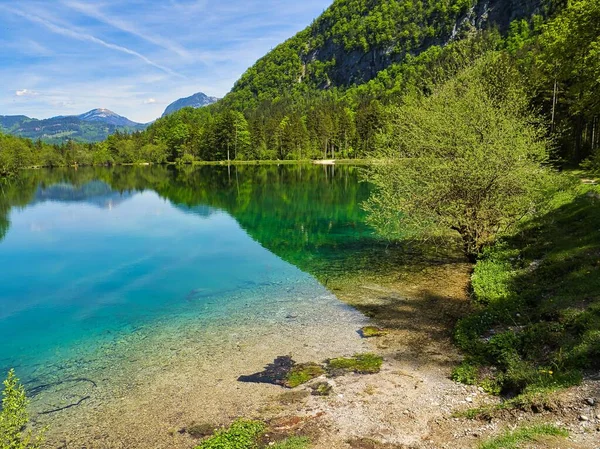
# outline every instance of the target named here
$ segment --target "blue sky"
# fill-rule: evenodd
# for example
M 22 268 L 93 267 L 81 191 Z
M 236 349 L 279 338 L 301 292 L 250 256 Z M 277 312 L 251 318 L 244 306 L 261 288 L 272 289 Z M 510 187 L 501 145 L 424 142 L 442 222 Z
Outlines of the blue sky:
M 0 115 L 26 115 L 34 118 L 79 114 L 94 108 L 108 108 L 135 121 L 148 122 L 160 116 L 167 105 L 177 99 L 200 91 L 212 96 L 224 96 L 246 69 L 272 48 L 306 27 L 330 4 L 333 0 L 159 0 L 0 0 Z

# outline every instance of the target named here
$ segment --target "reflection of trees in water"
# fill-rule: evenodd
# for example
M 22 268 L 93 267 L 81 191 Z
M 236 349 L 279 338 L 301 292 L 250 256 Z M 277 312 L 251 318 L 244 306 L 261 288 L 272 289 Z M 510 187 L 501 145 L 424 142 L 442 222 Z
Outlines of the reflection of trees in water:
M 375 237 L 365 222 L 365 214 L 360 206 L 369 195 L 369 185 L 360 181 L 360 168 L 344 166 L 281 165 L 258 165 L 254 166 L 204 166 L 179 169 L 163 166 L 68 169 L 24 171 L 5 192 L 0 203 L 0 216 L 6 220 L 11 207 L 22 206 L 46 199 L 103 204 L 107 198 L 125 197 L 140 191 L 151 190 L 186 212 L 206 216 L 218 209 L 225 211 L 235 218 L 251 237 L 272 252 L 303 270 L 314 273 L 324 266 L 346 268 L 351 266 L 372 264 L 376 255 L 386 243 Z

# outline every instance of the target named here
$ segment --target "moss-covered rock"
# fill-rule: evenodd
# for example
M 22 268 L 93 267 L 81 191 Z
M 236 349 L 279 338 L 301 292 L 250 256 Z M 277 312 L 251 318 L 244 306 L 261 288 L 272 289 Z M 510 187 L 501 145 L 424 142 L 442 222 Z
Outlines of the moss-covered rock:
M 327 382 L 319 382 L 311 386 L 312 391 L 312 395 L 317 396 L 329 396 L 331 393 L 333 389 L 332 385 Z
M 359 332 L 362 337 L 365 338 L 370 338 L 383 336 L 387 334 L 387 333 L 388 332 L 381 328 L 374 326 L 368 326 L 361 328 Z
M 321 365 L 314 363 L 307 363 L 303 364 L 299 364 L 294 366 L 288 373 L 285 380 L 284 385 L 289 388 L 294 388 L 299 386 L 315 378 L 325 374 L 325 370 Z
M 358 354 L 350 358 L 337 358 L 328 360 L 327 365 L 327 371 L 329 375 L 334 376 L 342 375 L 348 372 L 352 372 L 360 374 L 371 374 L 378 373 L 381 369 L 383 358 L 375 354 L 369 353 Z

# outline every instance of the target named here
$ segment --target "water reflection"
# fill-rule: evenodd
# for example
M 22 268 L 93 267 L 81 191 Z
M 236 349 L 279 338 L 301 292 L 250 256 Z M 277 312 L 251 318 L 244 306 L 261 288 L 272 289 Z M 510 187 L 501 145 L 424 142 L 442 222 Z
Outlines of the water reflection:
M 125 201 L 137 192 L 153 191 L 179 209 L 191 214 L 207 217 L 219 210 L 227 211 L 253 239 L 280 257 L 306 271 L 325 279 L 328 270 L 356 268 L 361 262 L 360 257 L 351 264 L 345 262 L 357 256 L 356 251 L 368 249 L 372 254 L 387 243 L 377 238 L 366 224 L 361 204 L 369 195 L 369 185 L 360 182 L 359 167 L 347 167 L 294 165 L 290 166 L 214 166 L 190 167 L 178 170 L 172 167 L 135 167 L 95 168 L 27 171 L 4 187 L 0 203 L 0 237 L 4 236 L 9 228 L 10 209 L 47 201 L 84 203 L 108 209 Z M 362 260 L 362 264 L 369 264 L 369 260 Z

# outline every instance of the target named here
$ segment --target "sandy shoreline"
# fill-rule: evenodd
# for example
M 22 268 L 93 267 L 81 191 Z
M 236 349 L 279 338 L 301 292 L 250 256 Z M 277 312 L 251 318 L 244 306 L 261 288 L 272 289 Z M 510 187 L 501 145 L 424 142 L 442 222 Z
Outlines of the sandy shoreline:
M 281 313 L 291 309 L 293 313 L 286 322 L 265 319 L 257 323 L 245 318 L 224 320 L 207 327 L 180 320 L 175 324 L 156 324 L 133 334 L 106 349 L 99 363 L 72 369 L 59 374 L 62 381 L 70 379 L 91 379 L 95 385 L 85 382 L 59 384 L 35 396 L 32 402 L 36 424 L 50 427 L 47 447 L 76 447 L 99 448 L 128 447 L 183 448 L 193 446 L 193 439 L 177 431 L 194 421 L 224 424 L 239 416 L 258 416 L 259 410 L 283 392 L 281 387 L 261 384 L 247 384 L 236 381 L 238 377 L 260 371 L 278 355 L 292 355 L 297 362 L 318 360 L 368 351 L 372 347 L 356 333 L 367 322 L 359 313 L 339 303 L 332 294 L 315 299 L 314 305 L 302 300 L 301 305 L 283 306 Z M 78 405 L 50 414 L 38 414 L 74 403 L 86 396 L 90 397 Z
M 51 424 L 47 447 L 74 448 L 193 448 L 199 441 L 181 430 L 193 422 L 226 425 L 240 417 L 261 419 L 271 423 L 271 436 L 297 434 L 308 435 L 316 449 L 400 449 L 477 448 L 480 441 L 518 424 L 558 421 L 572 432 L 568 440 L 550 440 L 531 447 L 550 448 L 597 449 L 596 420 L 582 423 L 578 418 L 583 409 L 582 397 L 600 392 L 600 381 L 589 382 L 565 393 L 557 412 L 537 414 L 520 411 L 489 421 L 475 421 L 453 416 L 455 411 L 499 401 L 477 388 L 458 384 L 450 380 L 450 372 L 461 357 L 451 340 L 453 323 L 469 309 L 466 290 L 471 267 L 460 262 L 430 266 L 407 275 L 405 271 L 382 276 L 377 274 L 332 279 L 329 286 L 341 300 L 372 318 L 371 322 L 387 327 L 387 336 L 362 340 L 356 331 L 368 321 L 362 315 L 331 296 L 320 303 L 318 311 L 308 303 L 286 322 L 266 321 L 258 333 L 256 323 L 233 322 L 229 331 L 205 329 L 164 329 L 161 333 L 152 332 L 123 343 L 131 362 L 125 371 L 109 365 L 94 375 L 102 377 L 91 399 L 82 404 L 54 415 L 37 416 L 38 425 Z M 333 385 L 333 394 L 328 397 L 311 396 L 309 384 L 290 391 L 275 385 L 240 383 L 237 377 L 259 371 L 277 356 L 291 354 L 297 362 L 320 361 L 332 357 L 374 350 L 385 358 L 382 371 L 374 375 L 351 374 L 326 380 Z

